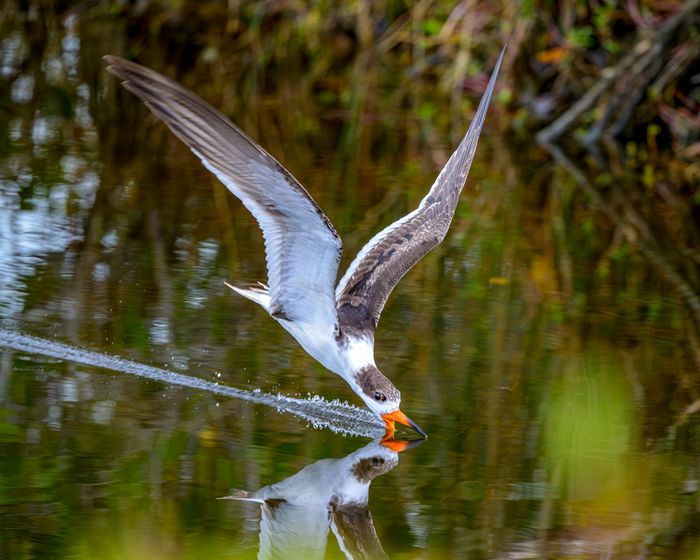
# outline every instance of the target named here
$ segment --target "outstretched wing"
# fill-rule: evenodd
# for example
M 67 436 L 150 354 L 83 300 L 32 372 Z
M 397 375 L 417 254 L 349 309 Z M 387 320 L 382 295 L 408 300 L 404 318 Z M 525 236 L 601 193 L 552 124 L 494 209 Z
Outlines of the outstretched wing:
M 357 504 L 351 503 L 338 506 L 332 503 L 330 508 L 331 520 L 331 529 L 336 537 L 339 546 L 348 558 L 355 559 L 365 558 L 378 559 L 388 559 L 389 557 L 383 549 L 375 528 L 368 504 L 366 502 Z
M 332 329 L 338 324 L 333 289 L 342 247 L 340 238 L 328 219 L 301 184 L 278 162 L 221 113 L 196 95 L 175 82 L 145 67 L 115 56 L 104 56 L 109 71 L 122 80 L 125 87 L 139 97 L 154 114 L 164 122 L 244 205 L 258 221 L 264 236 L 268 274 L 269 298 L 265 305 L 273 316 L 292 321 L 309 321 Z
M 397 283 L 418 261 L 442 241 L 448 230 L 475 154 L 478 140 L 491 98 L 505 50 L 501 53 L 475 115 L 465 136 L 440 173 L 430 190 L 417 209 L 392 224 L 373 237 L 356 256 L 336 288 L 336 299 L 340 324 L 371 332 L 375 329 L 386 300 Z

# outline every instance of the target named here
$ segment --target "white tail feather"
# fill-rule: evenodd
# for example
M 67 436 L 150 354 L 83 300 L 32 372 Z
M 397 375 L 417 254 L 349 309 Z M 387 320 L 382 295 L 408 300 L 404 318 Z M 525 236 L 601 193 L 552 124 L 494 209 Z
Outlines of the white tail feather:
M 269 314 L 270 310 L 270 298 L 267 286 L 259 282 L 260 287 L 240 288 L 225 282 L 226 287 L 227 286 L 240 295 L 261 305 Z
M 264 500 L 260 498 L 256 498 L 252 493 L 246 491 L 238 490 L 234 494 L 227 496 L 216 498 L 219 500 L 231 500 L 253 502 L 263 504 Z

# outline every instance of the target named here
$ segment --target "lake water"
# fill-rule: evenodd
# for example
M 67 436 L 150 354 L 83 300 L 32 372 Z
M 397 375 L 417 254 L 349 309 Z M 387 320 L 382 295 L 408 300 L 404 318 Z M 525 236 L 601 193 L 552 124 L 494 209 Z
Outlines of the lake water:
M 382 429 L 344 382 L 316 364 L 272 318 L 223 284 L 266 281 L 261 235 L 251 216 L 148 111 L 103 68 L 102 54 L 123 54 L 179 80 L 223 110 L 304 183 L 345 240 L 341 271 L 372 234 L 416 207 L 468 125 L 479 95 L 464 94 L 455 112 L 435 80 L 409 80 L 396 60 L 375 55 L 351 62 L 339 56 L 320 73 L 293 44 L 269 52 L 253 41 L 228 43 L 208 27 L 190 50 L 196 32 L 183 36 L 138 14 L 78 12 L 62 16 L 9 9 L 0 40 L 0 558 L 252 558 L 282 549 L 291 557 L 475 558 L 699 558 L 698 499 L 698 317 L 691 291 L 698 278 L 682 266 L 672 228 L 697 228 L 682 207 L 671 220 L 634 197 L 653 175 L 666 173 L 664 159 L 626 151 L 647 173 L 589 165 L 588 157 L 575 157 L 581 176 L 535 144 L 532 134 L 511 126 L 518 116 L 498 101 L 491 108 L 465 192 L 446 240 L 399 283 L 382 316 L 376 339 L 376 363 L 402 391 L 402 409 L 430 435 L 424 444 L 398 453 L 376 443 Z M 366 508 L 343 504 L 343 493 L 369 498 Z

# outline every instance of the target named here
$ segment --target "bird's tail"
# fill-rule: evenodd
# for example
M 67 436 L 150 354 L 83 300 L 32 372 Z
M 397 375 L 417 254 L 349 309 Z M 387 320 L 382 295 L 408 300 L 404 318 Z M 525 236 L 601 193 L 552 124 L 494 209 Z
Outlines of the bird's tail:
M 218 498 L 216 499 L 223 500 L 228 500 L 245 501 L 258 503 L 263 504 L 264 500 L 260 498 L 256 498 L 253 493 L 241 490 L 237 490 L 231 495 Z
M 259 283 L 255 286 L 251 286 L 247 288 L 241 288 L 225 282 L 226 286 L 227 286 L 240 295 L 261 305 L 269 314 L 270 310 L 270 301 L 269 288 L 265 284 Z

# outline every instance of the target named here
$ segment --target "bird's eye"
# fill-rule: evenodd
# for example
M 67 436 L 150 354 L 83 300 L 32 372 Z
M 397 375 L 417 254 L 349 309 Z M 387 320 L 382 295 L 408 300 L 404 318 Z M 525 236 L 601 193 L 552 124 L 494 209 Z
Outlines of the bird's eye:
M 374 392 L 374 396 L 375 400 L 380 401 L 386 401 L 386 395 L 383 393 L 379 391 Z

